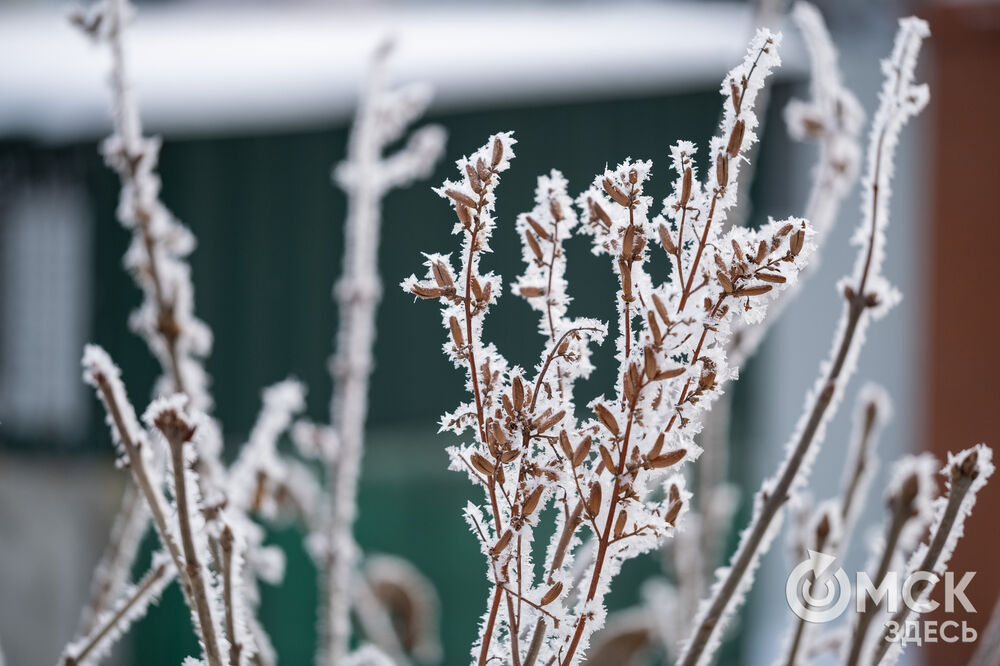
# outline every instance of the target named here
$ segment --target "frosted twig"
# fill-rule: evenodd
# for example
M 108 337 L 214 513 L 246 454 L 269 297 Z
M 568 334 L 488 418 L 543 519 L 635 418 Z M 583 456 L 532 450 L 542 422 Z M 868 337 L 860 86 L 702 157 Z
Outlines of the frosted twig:
M 145 615 L 147 608 L 157 600 L 165 587 L 173 580 L 176 571 L 169 562 L 168 557 L 154 558 L 153 565 L 137 584 L 122 596 L 109 611 L 104 611 L 95 617 L 91 630 L 81 638 L 70 643 L 65 650 L 61 660 L 62 666 L 84 666 L 97 663 L 99 659 L 107 654 L 116 640 L 136 621 Z
M 790 493 L 805 481 L 818 442 L 848 379 L 852 373 L 871 311 L 882 312 L 898 298 L 879 275 L 884 253 L 884 229 L 888 222 L 888 199 L 895 148 L 902 125 L 925 106 L 928 98 L 927 87 L 913 85 L 917 53 L 922 40 L 928 33 L 927 24 L 916 18 L 902 20 L 892 56 L 883 67 L 886 77 L 870 141 L 868 173 L 866 177 L 862 224 L 856 237 L 862 244 L 856 263 L 854 284 L 844 286 L 845 314 L 835 336 L 833 352 L 829 361 L 823 365 L 821 377 L 807 399 L 807 406 L 777 477 L 766 482 L 761 490 L 751 523 L 743 533 L 739 547 L 729 567 L 719 571 L 719 580 L 703 606 L 679 663 L 685 666 L 708 662 L 720 642 L 718 637 L 743 592 L 749 588 L 761 554 L 767 550 L 774 533 L 773 524 Z
M 406 146 L 394 155 L 383 157 L 385 147 L 403 135 L 409 125 L 423 112 L 429 101 L 429 93 L 423 86 L 388 92 L 383 81 L 390 45 L 378 49 L 350 136 L 347 161 L 337 167 L 333 177 L 348 195 L 343 272 L 334 290 L 340 318 L 335 354 L 330 363 L 334 384 L 330 418 L 338 438 L 337 456 L 327 458 L 327 478 L 330 486 L 328 524 L 323 526 L 325 551 L 322 555 L 321 633 L 322 643 L 318 664 L 340 665 L 346 655 L 350 633 L 349 618 L 350 583 L 357 550 L 352 530 L 356 515 L 356 490 L 360 469 L 375 330 L 375 315 L 381 292 L 378 263 L 381 200 L 389 190 L 427 175 L 443 151 L 444 133 L 439 127 L 427 126 L 412 133 Z
M 145 419 L 162 433 L 169 447 L 173 476 L 174 498 L 177 508 L 177 520 L 184 557 L 185 569 L 190 587 L 189 591 L 197 621 L 196 625 L 209 666 L 222 666 L 221 643 L 209 598 L 208 580 L 212 575 L 198 553 L 191 522 L 192 510 L 197 502 L 191 502 L 187 485 L 188 470 L 191 460 L 185 451 L 195 432 L 194 426 L 180 410 L 183 401 L 174 400 L 164 401 L 153 402 L 146 414 Z
M 934 578 L 921 578 L 911 586 L 911 595 L 917 604 L 904 603 L 892 617 L 876 645 L 871 663 L 875 666 L 894 663 L 903 652 L 903 644 L 900 634 L 893 639 L 893 623 L 901 632 L 911 614 L 921 612 L 913 607 L 924 603 L 929 596 L 938 578 L 943 575 L 956 545 L 963 533 L 964 523 L 974 507 L 977 495 L 994 471 L 991 449 L 981 444 L 953 456 L 949 455 L 949 462 L 942 471 L 948 478 L 948 491 L 946 497 L 937 500 L 936 516 L 931 528 L 930 540 L 918 548 L 911 557 L 907 567 L 907 577 L 918 571 L 932 574 Z

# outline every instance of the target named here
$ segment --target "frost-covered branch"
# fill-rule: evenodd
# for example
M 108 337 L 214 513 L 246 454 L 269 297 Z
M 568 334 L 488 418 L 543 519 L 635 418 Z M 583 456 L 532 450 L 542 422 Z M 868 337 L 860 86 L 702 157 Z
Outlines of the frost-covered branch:
M 96 663 L 107 654 L 119 637 L 127 631 L 130 626 L 144 616 L 149 606 L 156 603 L 166 585 L 172 581 L 176 573 L 166 555 L 154 558 L 153 565 L 137 584 L 126 589 L 114 605 L 94 618 L 91 630 L 81 638 L 69 644 L 62 655 L 61 662 L 63 666 L 85 666 Z
M 189 444 L 194 436 L 196 428 L 184 410 L 186 398 L 176 396 L 155 401 L 146 412 L 144 419 L 151 428 L 155 427 L 163 436 L 169 449 L 173 494 L 177 512 L 176 517 L 184 559 L 186 576 L 196 621 L 195 625 L 209 666 L 222 666 L 222 647 L 224 643 L 218 622 L 219 611 L 212 608 L 218 602 L 217 592 L 211 584 L 214 577 L 207 564 L 210 559 L 206 535 L 199 529 L 197 545 L 193 523 L 201 515 L 198 509 L 199 498 L 194 496 L 197 484 L 188 482 L 195 477 L 191 469 L 194 462 L 193 450 Z
M 212 340 L 210 329 L 194 315 L 194 293 L 186 257 L 194 249 L 195 239 L 188 229 L 175 219 L 159 198 L 161 184 L 156 169 L 161 140 L 144 136 L 138 107 L 128 75 L 124 41 L 125 27 L 133 12 L 129 0 L 103 0 L 73 15 L 72 20 L 97 43 L 107 46 L 111 55 L 111 75 L 113 134 L 102 143 L 102 152 L 108 165 L 118 173 L 121 183 L 118 218 L 133 237 L 123 261 L 145 298 L 130 320 L 130 325 L 145 341 L 159 361 L 164 373 L 157 394 L 184 393 L 190 397 L 192 407 L 203 411 L 211 407 L 211 399 L 207 391 L 208 379 L 201 361 L 210 351 Z
M 777 58 L 777 37 L 761 30 L 750 47 L 745 61 L 727 75 L 722 87 L 725 112 L 710 149 L 711 166 L 703 183 L 694 171 L 694 145 L 684 141 L 673 148 L 674 193 L 663 202 L 663 215 L 650 219 L 651 198 L 643 193 L 652 163 L 628 160 L 600 175 L 578 201 L 582 216 L 574 214 L 563 176 L 556 171 L 538 180 L 535 209 L 517 219 L 526 271 L 513 287 L 539 313 L 544 349 L 533 372 L 511 366 L 493 345 L 483 341 L 483 320 L 500 293 L 500 277 L 481 271 L 480 260 L 490 249 L 497 182 L 513 156 L 511 134 L 496 134 L 474 154 L 457 161 L 461 180 L 448 182 L 437 192 L 451 202 L 459 219 L 452 232 L 463 238 L 457 271 L 449 255 L 427 254 L 425 277 L 404 280 L 402 287 L 419 298 L 439 300 L 447 339 L 443 349 L 456 368 L 465 372 L 471 399 L 441 419 L 442 429 L 474 433 L 475 441 L 449 450 L 453 467 L 482 488 L 487 502 L 466 508 L 466 518 L 480 542 L 493 588 L 474 653 L 479 662 L 578 664 L 592 633 L 604 623 L 604 598 L 623 562 L 653 548 L 673 532 L 689 501 L 679 466 L 700 454 L 692 439 L 723 383 L 736 375 L 725 354 L 736 313 L 759 322 L 772 298 L 794 279 L 812 249 L 807 224 L 802 220 L 770 222 L 757 231 L 723 226 L 733 207 L 744 153 L 756 141 L 754 101 Z M 591 371 L 589 344 L 604 339 L 608 326 L 594 319 L 569 319 L 564 242 L 576 227 L 593 237 L 594 254 L 608 256 L 620 287 L 615 302 L 617 380 L 612 392 L 577 408 L 573 382 Z M 531 557 L 535 526 L 549 501 L 557 507 L 556 527 L 538 580 Z M 662 246 L 678 277 L 656 285 L 647 270 L 653 243 Z
M 329 501 L 322 537 L 321 652 L 318 664 L 341 664 L 346 654 L 350 635 L 349 617 L 351 580 L 357 549 L 353 535 L 358 477 L 360 470 L 375 330 L 375 315 L 381 292 L 378 270 L 378 251 L 381 221 L 380 208 L 382 198 L 391 189 L 428 175 L 444 149 L 444 131 L 433 125 L 412 132 L 405 147 L 392 155 L 382 156 L 387 146 L 404 135 L 408 127 L 423 113 L 430 99 L 429 91 L 420 85 L 391 91 L 385 89 L 385 68 L 390 49 L 387 44 L 377 52 L 350 136 L 347 160 L 336 168 L 333 179 L 347 192 L 348 203 L 342 275 L 334 290 L 340 318 L 335 354 L 330 365 L 334 385 L 330 419 L 339 441 L 336 455 L 326 458 Z
M 928 99 L 927 87 L 913 84 L 917 55 L 922 39 L 929 33 L 926 23 L 915 18 L 902 19 L 892 55 L 884 64 L 885 80 L 869 146 L 868 169 L 864 184 L 863 218 L 854 239 L 862 245 L 855 264 L 854 279 L 844 283 L 845 312 L 835 336 L 831 357 L 822 367 L 821 376 L 807 399 L 807 408 L 798 425 L 777 475 L 765 483 L 757 498 L 751 523 L 743 533 L 739 547 L 729 567 L 720 569 L 718 581 L 703 606 L 679 663 L 688 666 L 707 662 L 719 645 L 721 633 L 728 619 L 750 586 L 761 555 L 767 550 L 780 522 L 776 521 L 788 496 L 804 484 L 819 441 L 856 363 L 857 355 L 872 313 L 881 314 L 899 298 L 879 274 L 884 254 L 884 231 L 888 221 L 888 201 L 894 156 L 899 133 L 905 123 L 925 106 Z
M 949 461 L 942 471 L 948 480 L 946 495 L 935 502 L 934 517 L 930 530 L 931 535 L 928 541 L 920 545 L 910 558 L 906 570 L 907 577 L 917 572 L 925 572 L 933 577 L 922 577 L 912 585 L 910 593 L 916 604 L 905 603 L 891 618 L 874 649 L 873 665 L 896 663 L 903 650 L 903 643 L 899 634 L 892 640 L 894 626 L 902 630 L 911 614 L 922 612 L 918 608 L 925 604 L 936 582 L 944 573 L 958 541 L 964 533 L 964 523 L 974 507 L 977 495 L 994 471 L 991 449 L 981 444 L 954 455 L 949 455 Z

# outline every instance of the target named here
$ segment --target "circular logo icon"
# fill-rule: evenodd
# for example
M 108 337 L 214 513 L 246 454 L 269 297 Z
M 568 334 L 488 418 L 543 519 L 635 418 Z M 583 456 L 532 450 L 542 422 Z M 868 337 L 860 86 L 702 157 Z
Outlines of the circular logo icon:
M 815 551 L 809 550 L 807 559 L 797 565 L 790 573 L 786 583 L 786 601 L 793 612 L 802 619 L 811 623 L 825 623 L 836 619 L 845 611 L 850 603 L 851 587 L 847 574 L 839 567 L 833 570 L 836 560 L 835 556 Z

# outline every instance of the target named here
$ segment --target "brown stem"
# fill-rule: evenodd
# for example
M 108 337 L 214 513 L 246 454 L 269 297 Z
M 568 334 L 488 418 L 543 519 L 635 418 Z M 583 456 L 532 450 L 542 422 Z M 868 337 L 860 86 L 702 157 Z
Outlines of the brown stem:
M 177 415 L 168 412 L 158 417 L 156 425 L 166 437 L 170 449 L 179 529 L 187 575 L 190 582 L 191 595 L 198 621 L 200 636 L 204 645 L 206 659 L 210 666 L 223 666 L 208 598 L 207 585 L 203 575 L 203 568 L 198 558 L 191 525 L 186 482 L 186 465 L 184 459 L 184 445 L 193 432 L 188 426 L 179 422 Z
M 242 645 L 237 639 L 235 627 L 235 620 L 233 586 L 234 581 L 233 560 L 234 535 L 230 527 L 226 525 L 220 539 L 223 586 L 223 595 L 225 614 L 225 628 L 230 647 L 229 652 L 230 666 L 239 666 L 242 649 Z
M 159 580 L 168 574 L 167 565 L 161 563 L 146 573 L 124 603 L 106 620 L 94 626 L 88 637 L 85 645 L 74 655 L 66 655 L 63 659 L 63 666 L 74 666 L 85 661 L 94 648 L 125 618 L 136 605 Z

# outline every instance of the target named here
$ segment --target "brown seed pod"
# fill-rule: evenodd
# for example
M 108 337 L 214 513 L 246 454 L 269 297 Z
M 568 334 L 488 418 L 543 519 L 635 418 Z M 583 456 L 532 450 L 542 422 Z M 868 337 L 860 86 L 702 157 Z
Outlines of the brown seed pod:
M 659 224 L 658 231 L 660 241 L 665 250 L 669 254 L 674 254 L 677 252 L 677 248 L 672 239 L 670 233 L 665 224 Z
M 609 409 L 602 403 L 597 403 L 595 406 L 595 412 L 598 418 L 602 423 L 616 438 L 620 432 L 619 426 L 615 418 Z
M 664 444 L 665 440 L 665 434 L 661 433 L 655 441 L 653 446 L 648 454 L 649 458 L 653 458 L 657 457 L 660 453 Z
M 733 292 L 735 296 L 740 297 L 746 296 L 749 297 L 762 295 L 772 290 L 772 285 L 759 285 L 739 289 Z
M 759 273 L 755 275 L 759 279 L 765 282 L 773 283 L 777 284 L 781 284 L 786 282 L 785 276 L 778 274 L 763 273 Z
M 669 316 L 666 306 L 658 294 L 653 293 L 652 298 L 654 306 L 664 323 L 669 326 L 671 322 Z
M 492 166 L 495 167 L 499 165 L 503 157 L 504 150 L 502 142 L 498 137 L 494 141 L 492 152 Z
M 588 201 L 592 215 L 595 219 L 601 222 L 606 229 L 610 228 L 611 224 L 611 219 L 608 214 L 598 202 L 588 199 Z
M 672 466 L 683 460 L 687 453 L 686 449 L 678 449 L 649 458 L 650 467 L 660 469 Z
M 801 252 L 804 244 L 805 232 L 802 228 L 791 235 L 789 242 L 789 251 L 796 256 Z
M 548 231 L 531 216 L 526 216 L 526 220 L 531 227 L 537 235 L 547 241 L 551 241 L 551 237 Z
M 500 459 L 501 463 L 508 464 L 512 462 L 517 459 L 520 455 L 521 451 L 516 449 L 511 449 L 501 454 Z
M 733 285 L 729 278 L 721 271 L 717 271 L 717 278 L 720 284 L 724 290 L 726 294 L 732 294 L 734 290 Z
M 600 483 L 595 481 L 590 484 L 590 493 L 587 502 L 587 508 L 589 513 L 592 517 L 596 517 L 600 512 L 602 501 L 602 489 Z
M 740 263 L 744 263 L 745 259 L 743 251 L 739 243 L 735 239 L 731 239 L 732 246 L 734 251 L 734 253 Z
M 765 258 L 767 254 L 767 244 L 765 240 L 761 240 L 758 247 L 757 253 L 753 261 L 757 264 L 761 264 Z
M 527 496 L 523 503 L 522 510 L 522 515 L 527 516 L 533 513 L 537 506 L 544 490 L 544 486 L 539 486 Z
M 653 381 L 658 371 L 656 356 L 652 347 L 646 346 L 644 349 L 644 369 L 647 380 Z
M 454 287 L 454 283 L 451 277 L 450 272 L 445 264 L 441 261 L 437 261 L 432 264 L 432 273 L 436 283 L 439 287 L 444 288 Z
M 560 595 L 563 589 L 563 582 L 557 582 L 550 587 L 548 591 L 544 594 L 539 603 L 540 606 L 544 606 L 549 604 L 556 600 Z
M 477 194 L 481 194 L 483 190 L 483 184 L 482 180 L 479 176 L 477 169 L 471 163 L 465 164 L 469 183 L 473 190 Z
M 464 193 L 454 189 L 446 189 L 445 194 L 457 203 L 465 206 L 471 209 L 477 209 L 477 202 Z
M 557 199 L 550 199 L 549 206 L 550 213 L 555 221 L 561 221 L 563 218 L 563 213 L 561 205 Z
M 475 469 L 486 476 L 491 476 L 495 473 L 496 469 L 492 463 L 479 453 L 473 453 L 470 458 L 470 462 Z
M 620 538 L 624 532 L 626 526 L 627 520 L 627 513 L 625 510 L 621 510 L 618 515 L 614 528 L 614 534 L 615 538 Z
M 735 80 L 731 79 L 730 82 L 731 99 L 733 107 L 735 113 L 739 114 L 742 100 L 740 90 L 737 86 Z
M 418 284 L 414 284 L 411 288 L 410 292 L 419 298 L 425 299 L 440 298 L 445 292 L 441 289 L 422 286 Z
M 627 208 L 630 207 L 631 202 L 629 198 L 621 189 L 616 186 L 610 178 L 605 177 L 602 182 L 603 187 L 606 193 L 617 203 L 623 207 Z
M 510 543 L 514 533 L 509 529 L 507 529 L 492 548 L 490 552 L 493 557 L 498 557 Z
M 543 433 L 561 421 L 565 415 L 565 410 L 560 410 L 559 412 L 551 416 L 538 425 L 537 430 L 538 433 Z
M 456 211 L 458 218 L 462 224 L 466 227 L 470 226 L 473 220 L 472 213 L 470 208 L 461 204 L 456 204 Z
M 686 368 L 682 367 L 677 368 L 669 369 L 658 372 L 655 378 L 656 381 L 660 381 L 677 377 L 685 373 Z
M 655 313 L 651 310 L 647 312 L 647 320 L 649 329 L 656 345 L 662 344 L 662 333 L 656 319 Z
M 490 175 L 490 171 L 486 164 L 482 158 L 478 158 L 476 165 L 477 172 L 481 180 L 485 182 L 489 181 Z
M 476 301 L 483 301 L 483 290 L 481 285 L 478 279 L 472 276 L 471 285 L 472 291 Z
M 729 159 L 727 155 L 719 153 L 716 162 L 716 176 L 719 187 L 723 189 L 728 185 L 729 175 L 729 171 L 728 167 Z
M 532 298 L 541 296 L 545 296 L 546 291 L 544 287 L 522 286 L 519 291 L 522 296 L 526 298 Z
M 495 421 L 491 421 L 490 432 L 492 437 L 499 446 L 507 445 L 508 440 L 507 434 L 501 426 L 499 422 Z
M 675 524 L 680 512 L 683 507 L 683 503 L 680 496 L 679 488 L 675 485 L 671 485 L 668 495 L 668 507 L 664 519 L 666 523 L 672 526 Z
M 578 466 L 584 462 L 590 452 L 592 444 L 592 438 L 587 434 L 579 444 L 573 454 L 573 465 Z
M 559 439 L 560 446 L 566 458 L 571 461 L 574 459 L 574 455 L 571 443 L 565 430 L 560 430 Z
M 611 453 L 604 445 L 600 445 L 599 450 L 600 454 L 605 466 L 608 470 L 616 470 L 617 466 Z
M 727 153 L 729 157 L 734 158 L 738 155 L 742 146 L 745 128 L 745 124 L 743 120 L 739 118 L 736 122 L 731 132 L 727 148 Z
M 681 196 L 680 195 L 679 204 L 682 207 L 686 207 L 690 197 L 692 187 L 693 173 L 691 167 L 686 167 L 683 173 Z
M 542 251 L 537 239 L 531 231 L 525 229 L 524 236 L 525 240 L 538 262 L 543 262 L 544 260 Z
M 520 411 L 524 404 L 524 387 L 521 379 L 519 375 L 515 375 L 512 381 L 512 388 L 513 408 L 515 412 Z
M 449 326 L 452 338 L 456 346 L 461 347 L 465 346 L 464 340 L 460 325 L 456 317 L 452 316 L 449 320 Z

